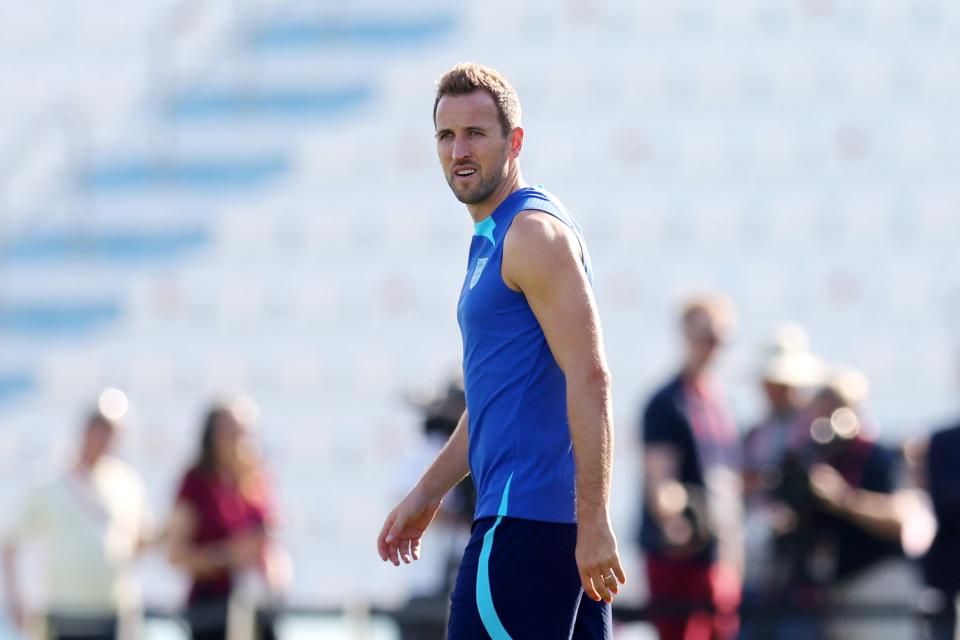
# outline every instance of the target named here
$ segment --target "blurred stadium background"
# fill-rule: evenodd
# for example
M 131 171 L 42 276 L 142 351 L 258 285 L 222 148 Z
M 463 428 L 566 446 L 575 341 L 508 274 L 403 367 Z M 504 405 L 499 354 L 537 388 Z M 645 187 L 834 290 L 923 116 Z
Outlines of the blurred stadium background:
M 475 60 L 501 69 L 518 89 L 524 108 L 526 178 L 556 192 L 582 222 L 594 259 L 620 429 L 613 512 L 634 581 L 626 598 L 643 601 L 638 555 L 630 548 L 639 502 L 635 425 L 639 400 L 674 364 L 673 311 L 684 293 L 717 288 L 740 306 L 740 333 L 722 367 L 739 419 L 749 422 L 760 410 L 752 379 L 757 345 L 780 321 L 804 324 L 817 354 L 861 368 L 872 381 L 870 409 L 887 442 L 925 431 L 954 410 L 960 307 L 960 191 L 954 171 L 960 162 L 960 4 L 946 0 L 583 0 L 454 4 L 440 1 L 168 0 L 0 3 L 0 508 L 10 519 L 27 487 L 58 467 L 84 413 L 104 386 L 120 386 L 132 400 L 123 454 L 143 471 L 159 518 L 168 512 L 177 480 L 193 454 L 201 411 L 223 391 L 244 389 L 260 406 L 260 435 L 277 480 L 287 521 L 282 535 L 296 565 L 291 604 L 314 607 L 402 604 L 415 568 L 396 570 L 377 559 L 373 542 L 387 508 L 403 488 L 402 468 L 419 435 L 419 417 L 402 392 L 433 384 L 457 366 L 460 343 L 454 312 L 472 225 L 444 183 L 436 161 L 430 115 L 436 76 L 457 61 Z M 158 556 L 144 563 L 147 601 L 156 607 L 178 606 L 184 583 Z

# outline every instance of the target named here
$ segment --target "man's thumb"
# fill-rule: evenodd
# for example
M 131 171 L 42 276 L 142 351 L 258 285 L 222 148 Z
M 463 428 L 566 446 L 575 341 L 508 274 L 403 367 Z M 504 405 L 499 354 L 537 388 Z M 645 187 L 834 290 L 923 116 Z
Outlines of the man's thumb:
M 386 537 L 386 543 L 391 544 L 399 539 L 400 539 L 402 531 L 406 524 L 406 517 L 398 513 Z

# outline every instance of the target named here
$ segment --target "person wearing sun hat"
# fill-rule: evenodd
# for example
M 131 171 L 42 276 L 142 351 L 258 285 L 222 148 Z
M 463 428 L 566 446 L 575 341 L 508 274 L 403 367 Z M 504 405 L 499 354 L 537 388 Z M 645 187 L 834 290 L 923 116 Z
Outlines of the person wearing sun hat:
M 791 434 L 791 427 L 803 401 L 802 394 L 822 381 L 826 371 L 824 363 L 810 352 L 806 332 L 799 325 L 787 324 L 777 328 L 761 349 L 761 361 L 757 373 L 767 404 L 767 414 L 758 424 L 748 430 L 744 441 L 743 464 L 746 484 L 745 489 L 748 495 L 752 486 L 762 481 L 761 476 L 765 467 L 769 472 L 792 444 L 797 444 L 801 434 Z
M 777 522 L 785 512 L 774 491 L 781 474 L 780 464 L 789 451 L 802 445 L 808 436 L 796 427 L 800 422 L 797 418 L 803 406 L 805 393 L 822 381 L 826 368 L 821 359 L 811 353 L 806 332 L 797 324 L 785 324 L 776 328 L 761 348 L 756 375 L 766 402 L 766 415 L 748 431 L 743 441 L 742 462 L 745 524 L 744 529 L 746 557 L 744 583 L 744 606 L 749 609 L 777 606 L 774 585 L 777 581 L 774 545 L 774 531 Z M 815 630 L 803 619 L 773 621 L 745 616 L 740 638 L 775 638 L 815 637 Z
M 896 451 L 876 439 L 876 430 L 864 408 L 871 390 L 867 377 L 856 369 L 834 365 L 804 416 L 811 440 L 804 455 L 809 487 L 814 499 L 809 520 L 805 551 L 807 574 L 823 589 L 824 605 L 842 614 L 855 607 L 882 607 L 895 603 L 912 604 L 919 595 L 919 582 L 916 568 L 904 555 L 905 524 L 913 512 L 906 507 L 900 460 Z M 917 630 L 910 618 L 866 619 L 841 615 L 828 617 L 823 625 L 827 640 L 895 640 L 912 637 Z

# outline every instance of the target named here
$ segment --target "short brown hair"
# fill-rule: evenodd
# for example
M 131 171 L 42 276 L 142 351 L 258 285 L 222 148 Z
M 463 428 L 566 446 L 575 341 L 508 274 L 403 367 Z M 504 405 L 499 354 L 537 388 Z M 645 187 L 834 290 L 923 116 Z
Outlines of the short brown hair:
M 521 124 L 521 109 L 518 96 L 514 88 L 501 73 L 489 67 L 475 63 L 462 63 L 455 66 L 441 76 L 437 83 L 437 92 L 433 109 L 433 117 L 435 126 L 438 105 L 442 97 L 466 95 L 478 90 L 484 90 L 494 99 L 504 136 Z
M 689 297 L 684 301 L 681 311 L 681 321 L 684 327 L 689 326 L 695 318 L 701 315 L 706 315 L 714 322 L 722 333 L 729 334 L 733 332 L 737 321 L 736 308 L 732 301 L 724 295 L 715 293 L 705 293 Z

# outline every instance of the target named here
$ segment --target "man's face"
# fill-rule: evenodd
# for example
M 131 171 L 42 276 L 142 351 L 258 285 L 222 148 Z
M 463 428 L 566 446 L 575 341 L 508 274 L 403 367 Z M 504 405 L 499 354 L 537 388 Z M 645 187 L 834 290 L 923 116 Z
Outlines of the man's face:
M 478 90 L 466 95 L 441 97 L 436 114 L 436 138 L 439 159 L 446 179 L 455 196 L 464 204 L 478 204 L 492 196 L 506 177 L 514 131 L 504 135 L 494 100 L 486 91 Z
M 88 426 L 84 435 L 82 446 L 82 456 L 91 463 L 94 463 L 109 452 L 112 447 L 116 435 L 112 426 L 102 422 L 94 421 Z
M 775 411 L 781 411 L 792 410 L 797 406 L 796 395 L 796 389 L 788 385 L 768 380 L 762 382 L 763 389 L 770 405 Z
M 707 311 L 701 310 L 694 313 L 686 322 L 684 328 L 684 336 L 686 344 L 689 364 L 695 369 L 700 370 L 707 368 L 714 358 L 717 352 L 729 338 L 729 331 L 719 319 Z

